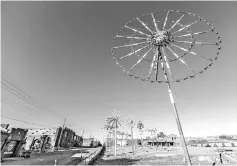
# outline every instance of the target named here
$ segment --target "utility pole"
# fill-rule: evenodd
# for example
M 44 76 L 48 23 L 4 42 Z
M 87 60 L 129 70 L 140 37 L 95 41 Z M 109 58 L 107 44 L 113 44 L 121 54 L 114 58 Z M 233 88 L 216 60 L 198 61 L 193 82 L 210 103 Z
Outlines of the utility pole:
M 62 136 L 64 128 L 65 128 L 66 119 L 65 117 L 64 122 L 61 133 L 60 134 L 58 145 L 58 150 L 61 142 L 61 140 Z

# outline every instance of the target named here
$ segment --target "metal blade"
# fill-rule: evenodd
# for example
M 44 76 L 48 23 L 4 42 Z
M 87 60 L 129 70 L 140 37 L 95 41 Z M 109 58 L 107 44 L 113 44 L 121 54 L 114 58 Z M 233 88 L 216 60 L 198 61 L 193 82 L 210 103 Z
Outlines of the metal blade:
M 167 30 L 169 31 L 175 27 L 181 20 L 186 14 L 185 12 L 173 25 L 170 29 Z
M 147 45 L 143 47 L 138 49 L 137 50 L 130 53 L 118 59 L 121 60 L 134 54 L 135 53 L 136 53 L 142 50 L 143 49 L 144 49 L 149 46 L 151 45 Z
M 168 17 L 170 11 L 168 9 L 166 16 L 163 26 L 163 31 L 165 28 Z
M 149 31 L 151 32 L 152 35 L 153 33 L 153 31 L 141 20 L 137 17 L 136 19 Z
M 147 55 L 152 49 L 153 48 L 150 48 L 137 62 L 137 63 L 132 66 L 133 67 L 128 70 L 130 71 L 140 63 Z
M 152 12 L 151 14 L 153 21 L 155 27 L 157 32 L 161 31 L 159 30 L 154 16 Z
M 197 74 L 197 72 L 187 64 L 187 62 L 177 54 L 170 48 L 167 46 L 167 48 L 171 51 L 174 56 L 180 60 L 180 62 L 181 62 L 186 66 L 190 69 L 188 70 L 190 70 L 195 74 Z
M 137 32 L 143 35 L 145 35 L 149 37 L 152 36 L 145 33 L 134 28 L 128 27 L 130 26 L 125 25 L 125 27 L 135 32 Z
M 184 29 L 189 27 L 201 21 L 202 20 L 196 20 L 196 21 L 190 24 L 186 25 L 180 29 L 170 34 L 172 34 L 172 35 L 178 32 L 183 30 Z
M 145 41 L 147 42 L 143 42 L 130 44 L 119 46 L 112 47 L 115 48 L 121 48 L 126 47 L 133 46 L 146 43 L 149 43 L 149 41 Z

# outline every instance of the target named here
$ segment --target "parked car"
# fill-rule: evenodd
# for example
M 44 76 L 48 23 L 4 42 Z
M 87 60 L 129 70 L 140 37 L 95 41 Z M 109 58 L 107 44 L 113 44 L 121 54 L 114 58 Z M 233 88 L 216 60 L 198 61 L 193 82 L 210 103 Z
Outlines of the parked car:
M 21 152 L 21 157 L 28 158 L 30 158 L 32 152 L 29 150 L 25 150 Z

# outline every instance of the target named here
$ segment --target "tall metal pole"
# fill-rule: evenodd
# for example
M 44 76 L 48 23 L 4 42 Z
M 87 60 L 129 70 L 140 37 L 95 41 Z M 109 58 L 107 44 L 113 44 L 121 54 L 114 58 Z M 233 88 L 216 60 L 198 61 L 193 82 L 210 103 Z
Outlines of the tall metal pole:
M 163 70 L 167 86 L 168 86 L 168 92 L 172 106 L 173 106 L 173 110 L 175 115 L 175 117 L 179 132 L 181 140 L 182 145 L 184 150 L 185 157 L 189 166 L 191 166 L 191 162 L 189 154 L 185 140 L 181 125 L 179 118 L 177 109 L 176 105 L 174 101 L 173 95 L 171 89 L 171 87 L 167 73 L 164 67 L 164 60 L 166 64 L 166 59 L 161 60 L 162 58 L 161 52 L 160 50 L 160 46 L 159 46 L 155 48 L 155 51 L 157 58 L 158 61 L 161 61 L 161 65 L 161 66 Z M 169 72 L 170 70 L 169 65 L 166 65 L 166 66 L 168 70 Z
M 182 145 L 184 150 L 186 160 L 187 160 L 188 165 L 192 166 L 191 165 L 191 162 L 189 154 L 185 140 L 181 125 L 179 118 L 179 117 L 176 105 L 174 101 L 173 96 L 171 89 L 170 83 L 169 82 L 167 83 L 168 87 L 168 91 L 171 103 L 173 107 L 174 112 L 176 121 L 178 128 L 181 140 Z
M 64 122 L 61 133 L 60 134 L 58 145 L 58 150 L 59 148 L 62 136 L 63 131 L 65 127 L 66 119 L 65 117 Z

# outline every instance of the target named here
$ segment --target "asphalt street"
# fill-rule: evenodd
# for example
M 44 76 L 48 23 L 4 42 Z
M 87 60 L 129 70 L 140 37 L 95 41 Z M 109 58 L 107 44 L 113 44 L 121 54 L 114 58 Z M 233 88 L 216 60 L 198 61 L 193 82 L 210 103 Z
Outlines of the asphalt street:
M 79 149 L 74 149 L 63 151 L 54 152 L 44 153 L 35 154 L 31 155 L 31 157 L 27 159 L 18 160 L 14 161 L 5 161 L 0 164 L 5 165 L 55 165 L 55 159 L 56 161 L 56 165 L 64 165 L 71 164 L 73 165 L 71 158 L 71 156 L 72 156 L 77 153 L 81 153 L 81 151 L 83 151 L 91 149 L 92 148 L 77 148 Z

